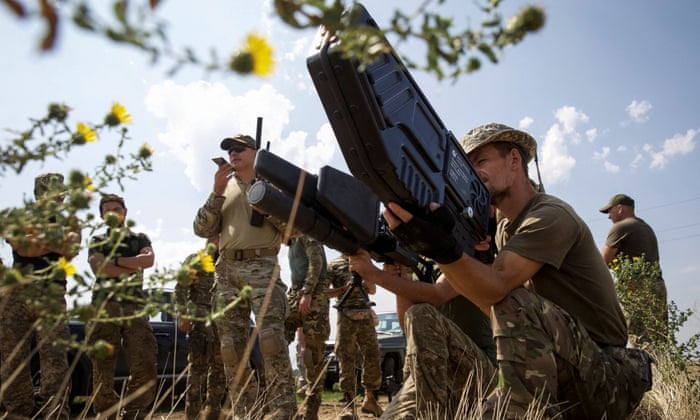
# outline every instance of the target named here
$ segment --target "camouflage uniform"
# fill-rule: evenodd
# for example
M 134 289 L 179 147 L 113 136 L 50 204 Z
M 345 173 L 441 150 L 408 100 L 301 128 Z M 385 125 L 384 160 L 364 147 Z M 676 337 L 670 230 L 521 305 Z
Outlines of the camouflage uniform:
M 284 333 L 284 322 L 287 312 L 286 287 L 279 276 L 277 256 L 281 242 L 281 222 L 268 217 L 258 226 L 251 224 L 250 219 L 252 211 L 245 195 L 250 185 L 232 176 L 223 196 L 211 194 L 203 207 L 199 209 L 194 222 L 194 233 L 206 239 L 219 233 L 220 255 L 216 263 L 215 284 L 215 310 L 225 312 L 216 322 L 221 344 L 221 352 L 232 402 L 237 402 L 234 408 L 240 416 L 262 408 L 269 410 L 271 418 L 287 420 L 293 417 L 296 411 L 296 404 L 289 352 Z M 257 393 L 252 385 L 243 390 L 243 385 L 252 374 L 244 355 L 249 336 L 251 309 L 256 316 L 259 332 L 260 347 L 264 357 L 266 381 L 268 385 L 266 407 L 260 407 L 260 403 L 255 401 Z M 270 288 L 269 302 L 263 315 L 260 310 Z M 237 369 L 243 370 L 243 378 L 237 381 L 236 373 Z M 248 285 L 252 289 L 250 294 L 241 294 Z M 242 299 L 230 308 L 231 302 Z
M 366 394 L 374 392 L 380 388 L 382 379 L 379 349 L 372 311 L 367 305 L 358 289 L 355 289 L 347 298 L 338 312 L 335 352 L 339 360 L 340 370 L 340 379 L 339 383 L 341 391 L 353 397 L 356 395 L 356 372 L 358 349 L 362 362 L 362 373 L 361 382 Z M 335 289 L 350 284 L 353 278 L 348 268 L 347 257 L 341 256 L 334 259 L 328 263 L 328 278 Z
M 58 279 L 48 270 L 62 255 L 53 251 L 39 257 L 26 257 L 19 254 L 18 247 L 13 246 L 13 268 L 23 273 L 26 283 L 7 288 L 0 297 L 0 352 L 2 384 L 5 388 L 2 402 L 9 418 L 28 418 L 36 413 L 34 390 L 29 364 L 20 367 L 26 356 L 31 354 L 30 345 L 32 335 L 27 333 L 34 330 L 40 360 L 41 386 L 39 393 L 39 405 L 48 404 L 40 413 L 47 419 L 68 418 L 70 411 L 67 406 L 67 397 L 70 393 L 70 381 L 63 383 L 69 372 L 65 345 L 71 339 L 66 318 L 66 281 L 64 277 Z M 63 181 L 63 175 L 50 173 L 38 176 L 35 180 L 35 197 L 39 199 Z M 51 227 L 50 223 L 42 227 L 46 234 Z M 16 377 L 10 381 L 10 376 L 16 373 Z
M 105 319 L 128 317 L 131 319 L 105 322 L 89 322 L 87 343 L 92 346 L 102 339 L 111 346 L 111 350 L 102 354 L 90 353 L 93 370 L 93 389 L 95 393 L 93 408 L 98 414 L 107 411 L 120 404 L 120 397 L 114 386 L 114 375 L 118 350 L 122 345 L 128 356 L 130 374 L 125 395 L 137 395 L 124 408 L 121 414 L 124 418 L 143 418 L 149 411 L 156 395 L 157 367 L 157 343 L 147 316 L 132 317 L 144 310 L 145 293 L 142 288 L 143 278 L 142 270 L 136 270 L 132 275 L 109 279 L 99 275 L 93 292 L 92 303 L 94 307 L 103 310 Z M 117 257 L 130 257 L 139 255 L 144 248 L 150 248 L 151 244 L 150 239 L 144 234 L 130 232 L 119 244 L 114 252 Z M 100 253 L 104 255 L 111 255 L 116 245 L 109 242 L 111 229 L 106 234 L 93 236 L 88 254 Z M 107 280 L 114 281 L 114 284 L 107 287 Z
M 320 406 L 325 373 L 323 360 L 326 341 L 330 333 L 329 313 L 328 280 L 326 273 L 326 260 L 323 246 L 318 241 L 306 236 L 302 236 L 290 240 L 288 256 L 291 270 L 292 287 L 288 294 L 288 299 L 290 310 L 285 326 L 287 342 L 291 343 L 294 339 L 297 328 L 301 327 L 304 335 L 305 347 L 303 355 L 306 383 L 306 419 L 317 418 L 317 413 Z M 307 315 L 301 315 L 299 307 L 299 303 L 302 296 L 311 294 L 311 310 Z
M 404 370 L 404 381 L 400 391 L 385 410 L 381 417 L 387 419 L 447 418 L 457 418 L 458 406 L 464 395 L 470 401 L 478 401 L 479 397 L 488 393 L 494 387 L 495 365 L 488 353 L 482 348 L 454 322 L 442 314 L 439 309 L 429 304 L 414 304 L 407 309 L 404 318 L 404 324 L 406 339 L 406 356 Z
M 187 380 L 186 402 L 185 411 L 188 419 L 196 419 L 202 412 L 202 417 L 206 419 L 218 419 L 226 389 L 226 379 L 221 358 L 219 337 L 215 326 L 209 323 L 204 319 L 212 313 L 214 274 L 199 270 L 190 283 L 177 283 L 175 290 L 175 295 L 177 303 L 186 309 L 188 315 L 194 318 L 187 333 L 188 339 L 188 351 L 189 373 Z M 188 259 L 194 258 L 192 254 Z
M 67 404 L 70 391 L 70 381 L 63 383 L 68 371 L 68 365 L 65 345 L 70 339 L 69 329 L 65 318 L 53 319 L 53 313 L 61 316 L 66 313 L 65 285 L 45 280 L 33 279 L 32 283 L 15 287 L 0 299 L 0 353 L 2 357 L 2 385 L 7 387 L 3 396 L 3 403 L 8 413 L 12 415 L 31 417 L 35 410 L 34 391 L 29 364 L 19 367 L 25 357 L 31 353 L 30 342 L 27 332 L 35 329 L 36 341 L 41 344 L 38 351 L 41 371 L 41 388 L 39 394 L 41 404 L 52 401 L 51 415 L 43 411 L 46 418 L 68 418 L 69 412 L 67 405 L 54 411 L 56 404 Z M 10 382 L 9 377 L 18 370 L 20 374 Z M 39 321 L 38 328 L 35 321 Z

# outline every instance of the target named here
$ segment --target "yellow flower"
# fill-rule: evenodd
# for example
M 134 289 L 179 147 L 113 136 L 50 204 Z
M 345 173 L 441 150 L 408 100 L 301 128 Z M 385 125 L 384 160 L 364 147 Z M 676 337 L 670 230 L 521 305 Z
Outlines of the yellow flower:
M 72 264 L 67 261 L 64 257 L 60 257 L 58 261 L 58 265 L 65 273 L 66 277 L 72 276 L 75 275 L 76 271 L 76 267 Z
M 251 34 L 247 37 L 243 48 L 232 57 L 229 65 L 232 70 L 236 72 L 245 74 L 252 73 L 259 76 L 268 76 L 272 71 L 274 63 L 273 56 L 273 49 L 264 37 L 259 36 L 255 34 Z
M 85 142 L 95 142 L 97 139 L 97 135 L 95 131 L 84 123 L 79 121 L 76 129 L 78 134 L 82 136 Z
M 114 102 L 111 109 L 109 114 L 105 118 L 105 123 L 109 126 L 118 126 L 116 125 L 131 123 L 132 121 L 131 115 L 129 114 L 127 109 L 121 104 L 117 102 Z
M 253 73 L 259 76 L 265 76 L 271 73 L 274 64 L 273 55 L 273 50 L 272 48 L 265 38 L 252 34 L 247 37 L 246 44 L 246 50 L 252 54 L 253 58 Z
M 96 189 L 94 186 L 90 177 L 86 175 L 84 175 L 83 180 L 83 184 L 86 190 L 91 191 L 95 191 Z
M 200 250 L 198 254 L 199 254 L 199 258 L 202 266 L 202 271 L 209 273 L 210 273 L 214 272 L 215 268 L 213 259 L 211 255 L 207 254 L 206 254 L 204 250 Z

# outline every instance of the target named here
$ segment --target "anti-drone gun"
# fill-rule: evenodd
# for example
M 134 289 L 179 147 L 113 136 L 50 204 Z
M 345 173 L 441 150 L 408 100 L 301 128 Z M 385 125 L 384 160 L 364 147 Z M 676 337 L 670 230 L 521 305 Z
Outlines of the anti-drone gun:
M 383 54 L 360 72 L 360 63 L 355 60 L 344 58 L 337 40 L 330 34 L 322 41 L 319 52 L 307 59 L 307 67 L 351 173 L 365 184 L 384 203 L 395 202 L 415 214 L 427 214 L 430 202 L 437 202 L 448 209 L 457 222 L 452 234 L 463 244 L 466 251 L 473 254 L 474 245 L 485 238 L 488 224 L 490 197 L 489 192 L 476 174 L 456 138 L 445 126 L 394 50 Z M 377 28 L 376 23 L 363 6 L 357 4 L 344 15 L 353 25 Z
M 280 220 L 291 220 L 295 229 L 346 255 L 354 255 L 361 249 L 366 249 L 374 260 L 400 263 L 412 268 L 422 281 L 431 281 L 431 265 L 427 263 L 414 252 L 400 246 L 385 224 L 379 213 L 379 200 L 367 187 L 354 177 L 329 166 L 322 167 L 317 175 L 309 173 L 280 157 L 266 150 L 258 150 L 255 162 L 255 171 L 260 179 L 251 186 L 247 194 L 249 203 Z M 362 280 L 354 275 L 352 287 L 359 286 Z M 342 306 L 344 299 L 351 292 L 351 287 L 339 300 L 338 306 Z M 368 298 L 361 287 L 358 287 L 368 303 Z

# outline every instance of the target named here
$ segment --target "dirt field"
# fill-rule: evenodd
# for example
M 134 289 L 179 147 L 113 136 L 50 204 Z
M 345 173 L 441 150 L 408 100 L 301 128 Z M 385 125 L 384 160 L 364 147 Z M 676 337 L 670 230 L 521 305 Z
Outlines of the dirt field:
M 338 419 L 343 407 L 343 403 L 328 401 L 324 401 L 319 412 L 319 420 L 333 420 Z M 179 410 L 172 413 L 164 412 L 157 413 L 150 419 L 155 420 L 187 420 L 187 419 L 183 410 Z M 359 419 L 364 420 L 368 420 L 375 419 L 374 415 L 362 413 L 358 406 L 358 410 Z M 378 402 L 383 408 L 387 406 L 388 400 L 386 396 L 380 396 Z M 93 417 L 89 417 L 84 420 L 89 420 Z

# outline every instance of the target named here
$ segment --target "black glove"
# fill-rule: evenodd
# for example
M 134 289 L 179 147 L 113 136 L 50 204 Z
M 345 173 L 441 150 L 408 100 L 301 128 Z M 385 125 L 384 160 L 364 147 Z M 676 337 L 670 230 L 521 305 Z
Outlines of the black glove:
M 426 216 L 415 216 L 408 222 L 403 222 L 392 230 L 400 243 L 412 250 L 441 264 L 448 264 L 460 259 L 464 251 L 462 245 L 454 238 L 453 231 L 455 221 L 448 210 L 444 207 L 440 207 Z

